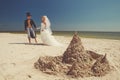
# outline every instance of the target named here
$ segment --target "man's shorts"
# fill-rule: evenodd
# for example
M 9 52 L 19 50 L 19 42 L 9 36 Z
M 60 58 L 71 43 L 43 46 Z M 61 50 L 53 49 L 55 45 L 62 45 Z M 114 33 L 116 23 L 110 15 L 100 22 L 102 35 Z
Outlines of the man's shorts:
M 36 37 L 35 30 L 34 32 L 33 28 L 27 28 L 28 39 L 29 38 L 35 38 Z

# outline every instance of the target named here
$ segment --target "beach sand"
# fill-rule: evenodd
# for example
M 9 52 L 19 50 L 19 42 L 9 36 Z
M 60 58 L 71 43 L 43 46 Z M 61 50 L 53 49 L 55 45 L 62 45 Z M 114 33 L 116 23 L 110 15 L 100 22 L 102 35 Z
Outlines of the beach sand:
M 110 63 L 110 65 L 114 67 L 114 69 L 108 74 L 102 77 L 94 77 L 76 78 L 72 78 L 68 76 L 59 75 L 55 76 L 56 75 L 50 75 L 43 73 L 40 71 L 34 68 L 34 64 L 38 59 L 41 56 L 57 56 L 62 55 L 68 46 L 72 38 L 72 35 L 71 37 L 61 36 L 55 36 L 56 39 L 64 45 L 63 47 L 47 46 L 42 44 L 42 42 L 40 39 L 40 35 L 37 35 L 38 43 L 39 44 L 35 44 L 34 41 L 35 40 L 32 40 L 33 44 L 28 44 L 27 39 L 27 35 L 25 34 L 20 34 L 4 33 L 0 33 L 0 80 L 120 80 L 120 44 L 120 40 L 101 39 L 89 38 L 81 38 L 83 44 L 86 50 L 91 50 L 97 53 L 102 54 L 104 55 L 105 53 L 107 54 L 107 58 Z

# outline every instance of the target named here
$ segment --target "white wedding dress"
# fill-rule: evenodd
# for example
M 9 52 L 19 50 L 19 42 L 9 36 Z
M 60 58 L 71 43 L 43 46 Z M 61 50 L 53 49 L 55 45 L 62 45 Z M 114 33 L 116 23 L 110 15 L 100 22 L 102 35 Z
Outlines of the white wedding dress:
M 41 23 L 41 27 L 40 31 L 41 35 L 40 33 L 41 37 L 41 41 L 42 40 L 44 44 L 52 46 L 61 46 L 63 45 L 59 43 L 52 34 L 52 32 L 50 28 L 50 25 L 46 25 L 43 23 Z M 47 17 L 46 16 L 46 18 L 47 18 Z M 47 23 L 46 22 L 46 24 L 47 24 Z

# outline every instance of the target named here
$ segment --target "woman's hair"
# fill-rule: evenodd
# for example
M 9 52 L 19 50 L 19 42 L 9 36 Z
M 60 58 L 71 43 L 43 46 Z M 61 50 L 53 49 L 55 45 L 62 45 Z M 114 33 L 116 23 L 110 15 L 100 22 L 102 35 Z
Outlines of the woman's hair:
M 45 19 L 45 24 L 51 34 L 52 34 L 52 31 L 50 27 L 51 25 L 50 21 L 47 16 L 43 16 Z
M 47 28 L 48 27 L 52 26 L 51 25 L 51 24 L 47 16 L 42 16 L 42 19 L 44 17 Z

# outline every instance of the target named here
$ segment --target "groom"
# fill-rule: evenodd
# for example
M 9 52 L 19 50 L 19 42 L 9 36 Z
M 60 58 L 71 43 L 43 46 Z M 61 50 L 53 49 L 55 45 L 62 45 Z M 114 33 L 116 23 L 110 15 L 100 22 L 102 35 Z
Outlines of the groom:
M 31 18 L 31 14 L 28 12 L 27 11 L 26 16 L 27 18 L 24 23 L 25 27 L 25 32 L 27 32 L 28 36 L 29 43 L 31 43 L 31 38 L 34 38 L 36 43 L 37 43 L 35 30 L 36 28 L 36 26 L 34 22 Z

